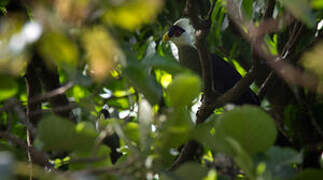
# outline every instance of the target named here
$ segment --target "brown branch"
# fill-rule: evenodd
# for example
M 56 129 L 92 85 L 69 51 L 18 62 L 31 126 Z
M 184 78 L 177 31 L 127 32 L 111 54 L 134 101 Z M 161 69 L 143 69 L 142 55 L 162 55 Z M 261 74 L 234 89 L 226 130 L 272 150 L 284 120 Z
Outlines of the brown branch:
M 67 82 L 66 84 L 62 86 L 45 93 L 46 94 L 40 95 L 39 95 L 31 99 L 31 102 L 41 102 L 54 97 L 65 93 L 68 89 L 72 88 L 74 84 L 73 82 Z
M 202 104 L 197 115 L 197 124 L 201 123 L 209 116 L 209 112 L 213 112 L 213 109 L 209 108 L 210 99 L 213 99 L 210 97 L 219 94 L 213 90 L 213 78 L 212 76 L 213 72 L 211 59 L 210 54 L 206 45 L 206 37 L 208 33 L 211 26 L 211 15 L 215 6 L 216 0 L 214 0 L 207 15 L 206 19 L 200 19 L 199 17 L 198 10 L 193 8 L 196 7 L 200 1 L 191 0 L 187 0 L 185 9 L 184 14 L 189 17 L 192 24 L 196 31 L 195 36 L 195 45 L 197 49 L 199 56 L 202 72 L 202 76 L 204 84 L 203 89 L 204 95 L 203 99 Z M 173 170 L 183 163 L 192 160 L 200 158 L 197 152 L 200 146 L 199 144 L 193 141 L 191 141 L 185 145 L 176 161 L 173 163 L 169 170 Z M 207 109 L 202 107 L 207 107 Z M 199 157 L 194 157 L 197 155 Z
M 49 92 L 50 97 L 48 99 L 49 102 L 53 108 L 70 105 L 69 104 L 69 102 L 65 94 L 62 94 L 61 92 L 71 87 L 72 83 L 68 83 L 66 86 L 61 89 L 61 85 L 59 81 L 59 76 L 57 71 L 57 67 L 53 65 L 53 66 L 49 67 L 45 64 L 43 59 L 42 58 L 39 54 L 35 53 L 33 58 L 37 64 L 37 73 L 42 84 L 44 89 L 48 92 Z M 68 119 L 74 122 L 76 122 L 76 120 L 71 110 L 67 110 L 65 111 L 60 111 L 58 112 L 54 111 L 54 113 L 60 116 Z M 57 90 L 58 92 L 55 91 Z
M 227 6 L 229 16 L 230 16 L 234 23 L 238 25 L 240 33 L 252 46 L 257 54 L 264 59 L 267 64 L 280 76 L 287 82 L 293 84 L 302 86 L 312 90 L 313 91 L 317 91 L 317 78 L 312 75 L 308 73 L 302 71 L 285 62 L 282 62 L 278 56 L 271 55 L 270 52 L 266 51 L 267 47 L 265 43 L 260 44 L 254 41 L 255 37 L 254 38 L 254 33 L 258 35 L 262 34 L 260 29 L 259 30 L 251 24 L 248 24 L 248 26 L 244 26 L 248 23 L 243 19 L 239 19 L 234 15 L 237 8 L 235 2 L 234 4 L 232 0 L 228 0 Z M 240 27 L 242 26 L 248 27 L 247 32 Z M 263 48 L 266 47 L 266 49 Z
M 34 147 L 29 146 L 22 140 L 11 134 L 7 132 L 0 132 L 0 137 L 10 142 L 15 145 L 16 145 L 20 148 L 25 150 L 31 153 L 31 155 L 33 158 L 33 162 L 34 162 L 42 166 L 45 166 L 50 168 L 54 166 L 48 162 L 48 156 L 44 153 L 33 148 Z
M 27 111 L 28 121 L 32 124 L 36 126 L 40 120 L 41 116 L 39 115 L 41 114 L 32 116 L 30 112 L 42 110 L 41 109 L 41 102 L 31 102 L 31 99 L 40 94 L 41 94 L 41 86 L 39 78 L 37 75 L 37 72 L 35 62 L 35 61 L 34 57 L 28 65 L 26 71 L 25 78 L 27 89 Z M 34 137 L 32 135 L 31 129 L 27 128 L 27 142 L 28 148 L 26 148 L 28 154 L 28 158 L 31 163 L 31 166 L 34 161 L 35 161 L 35 157 L 34 157 L 32 152 L 31 151 L 32 146 Z

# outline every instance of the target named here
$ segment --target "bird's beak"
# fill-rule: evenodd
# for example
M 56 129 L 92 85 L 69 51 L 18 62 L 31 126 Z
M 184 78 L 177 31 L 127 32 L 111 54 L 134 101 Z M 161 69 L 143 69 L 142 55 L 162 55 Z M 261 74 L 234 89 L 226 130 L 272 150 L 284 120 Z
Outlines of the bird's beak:
M 164 34 L 162 40 L 164 43 L 168 41 L 170 39 L 168 33 L 168 32 Z

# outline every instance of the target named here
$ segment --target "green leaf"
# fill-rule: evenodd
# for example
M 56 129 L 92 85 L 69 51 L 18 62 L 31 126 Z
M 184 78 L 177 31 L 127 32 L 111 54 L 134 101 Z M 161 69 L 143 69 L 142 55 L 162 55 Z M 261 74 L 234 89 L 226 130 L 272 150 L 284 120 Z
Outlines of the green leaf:
M 81 151 L 74 152 L 70 155 L 71 159 L 91 159 L 98 158 L 98 161 L 95 161 L 91 163 L 86 162 L 84 163 L 80 162 L 72 163 L 69 165 L 69 169 L 72 170 L 78 170 L 88 168 L 98 167 L 97 168 L 104 166 L 108 166 L 112 165 L 112 163 L 110 157 L 110 153 L 111 151 L 109 147 L 105 145 L 100 145 L 97 150 L 97 153 L 93 155 L 91 151 L 85 152 L 79 152 Z
M 196 75 L 192 74 L 185 73 L 175 76 L 175 77 L 172 83 L 168 86 L 167 90 L 169 98 L 170 104 L 175 107 L 182 107 L 188 105 L 190 105 L 194 99 L 198 96 L 201 90 L 201 82 L 200 78 Z
M 273 178 L 277 178 L 288 179 L 294 177 L 296 174 L 296 169 L 292 167 L 292 165 L 297 164 L 301 164 L 303 160 L 302 154 L 297 152 L 297 151 L 290 148 L 284 148 L 273 146 L 275 147 L 270 148 L 266 153 L 265 151 L 265 161 L 267 169 L 269 170 Z
M 277 135 L 277 131 L 275 127 L 275 124 L 272 118 L 262 110 L 260 108 L 253 106 L 245 105 L 228 112 L 225 112 L 221 118 L 216 122 L 216 127 L 215 134 L 216 138 L 220 143 L 216 146 L 220 150 L 230 154 L 230 150 L 224 145 L 226 144 L 224 140 L 229 137 L 237 141 L 242 147 L 245 150 L 249 153 L 252 154 L 259 152 L 263 152 L 272 146 L 275 140 Z
M 16 81 L 13 77 L 6 75 L 0 75 L 0 101 L 7 99 L 13 96 L 17 93 L 18 89 L 18 85 Z
M 132 141 L 133 141 L 138 144 L 139 144 L 140 140 L 139 129 L 138 123 L 133 122 L 130 122 L 126 123 L 126 124 L 123 129 L 126 136 L 126 137 Z
M 190 117 L 190 113 L 184 108 L 175 108 L 177 109 L 172 109 L 167 115 L 167 120 L 162 124 L 157 141 L 155 141 L 157 149 L 158 152 L 159 150 L 160 155 L 160 159 L 164 165 L 171 165 L 166 163 L 172 163 L 173 159 L 172 160 L 173 156 L 171 156 L 170 151 L 171 148 L 177 148 L 181 145 L 188 141 L 191 137 L 191 132 L 194 126 L 194 125 Z
M 208 176 L 208 172 L 207 168 L 204 167 L 197 163 L 189 162 L 182 165 L 173 172 L 169 171 L 171 172 L 161 174 L 161 180 L 199 180 L 206 179 Z
M 321 180 L 323 176 L 323 170 L 313 169 L 307 169 L 299 173 L 295 179 L 296 180 Z
M 108 10 L 104 16 L 104 21 L 109 24 L 113 23 L 123 28 L 134 31 L 135 30 L 142 25 L 152 21 L 157 15 L 162 6 L 162 1 L 150 0 L 134 0 L 130 1 L 126 1 L 123 3 L 118 3 L 119 6 L 117 6 L 113 8 L 108 9 Z
M 250 179 L 254 179 L 255 175 L 254 170 L 252 158 L 250 156 L 240 145 L 237 141 L 229 137 L 228 137 L 224 140 L 227 142 L 231 149 L 233 153 L 233 157 L 235 161 L 239 166 L 246 174 Z
M 185 163 L 177 169 L 176 169 L 174 173 L 175 173 L 176 177 L 183 180 L 195 180 L 202 179 L 207 176 L 208 172 L 208 170 L 204 167 L 197 163 Z M 192 173 L 193 172 L 195 173 Z
M 311 3 L 312 7 L 316 9 L 323 9 L 323 0 L 312 0 Z
M 40 41 L 40 43 L 38 47 L 38 49 L 40 53 L 50 64 L 52 63 L 57 64 L 63 67 L 68 66 L 72 67 L 76 66 L 79 57 L 78 50 L 76 44 L 62 33 L 52 32 L 48 32 L 43 35 L 43 36 Z
M 146 70 L 145 72 L 145 66 L 144 66 L 138 62 L 136 62 L 128 61 L 128 63 L 124 70 L 124 74 L 128 79 L 133 86 L 143 93 L 145 97 L 150 103 L 151 104 L 157 104 L 161 98 L 161 88 L 153 78 Z
M 315 17 L 311 10 L 310 5 L 308 0 L 281 0 L 281 1 L 286 8 L 297 18 L 302 21 L 308 26 L 310 27 L 314 27 L 315 25 Z
M 70 121 L 56 116 L 49 116 L 41 120 L 38 126 L 39 138 L 41 142 L 42 142 L 44 146 L 44 150 L 59 150 L 63 151 L 67 150 L 78 151 L 90 151 L 95 141 L 97 135 L 93 126 L 88 123 L 80 123 L 76 125 Z
M 0 7 L 4 7 L 8 5 L 6 4 L 8 4 L 10 0 L 1 0 L 0 3 Z
M 175 59 L 169 56 L 164 56 L 162 57 L 158 55 L 156 55 L 145 59 L 143 63 L 143 64 L 151 67 L 154 68 L 162 69 L 163 70 L 173 74 L 173 73 L 177 73 L 182 72 L 186 69 L 184 68 L 178 64 Z
M 253 0 L 243 0 L 242 5 L 242 7 L 246 15 L 249 19 L 252 18 L 253 8 Z

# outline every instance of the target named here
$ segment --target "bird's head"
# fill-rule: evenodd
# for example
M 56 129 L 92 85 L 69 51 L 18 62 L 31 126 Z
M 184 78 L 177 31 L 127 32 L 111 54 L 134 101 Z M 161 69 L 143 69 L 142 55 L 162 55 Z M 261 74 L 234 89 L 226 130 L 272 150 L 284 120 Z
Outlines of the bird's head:
M 193 46 L 194 48 L 194 43 L 195 41 L 194 36 L 195 38 L 194 33 L 195 31 L 188 18 L 182 18 L 178 20 L 169 28 L 168 32 L 165 33 L 163 37 L 163 42 L 165 42 L 169 40 L 173 42 L 176 46 L 187 46 L 185 45 Z

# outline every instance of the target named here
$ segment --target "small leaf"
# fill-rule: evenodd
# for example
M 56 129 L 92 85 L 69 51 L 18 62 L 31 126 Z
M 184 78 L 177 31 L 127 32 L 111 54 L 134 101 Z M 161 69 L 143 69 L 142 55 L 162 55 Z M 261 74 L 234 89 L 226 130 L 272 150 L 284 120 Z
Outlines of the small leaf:
M 169 98 L 170 104 L 175 107 L 184 107 L 182 106 L 190 105 L 194 99 L 198 96 L 201 90 L 201 81 L 199 77 L 197 75 L 184 73 L 186 74 L 180 74 L 175 77 L 172 83 L 168 86 L 167 90 Z
M 0 101 L 7 99 L 13 96 L 17 93 L 18 89 L 18 85 L 14 78 L 10 76 L 6 75 L 0 75 Z

